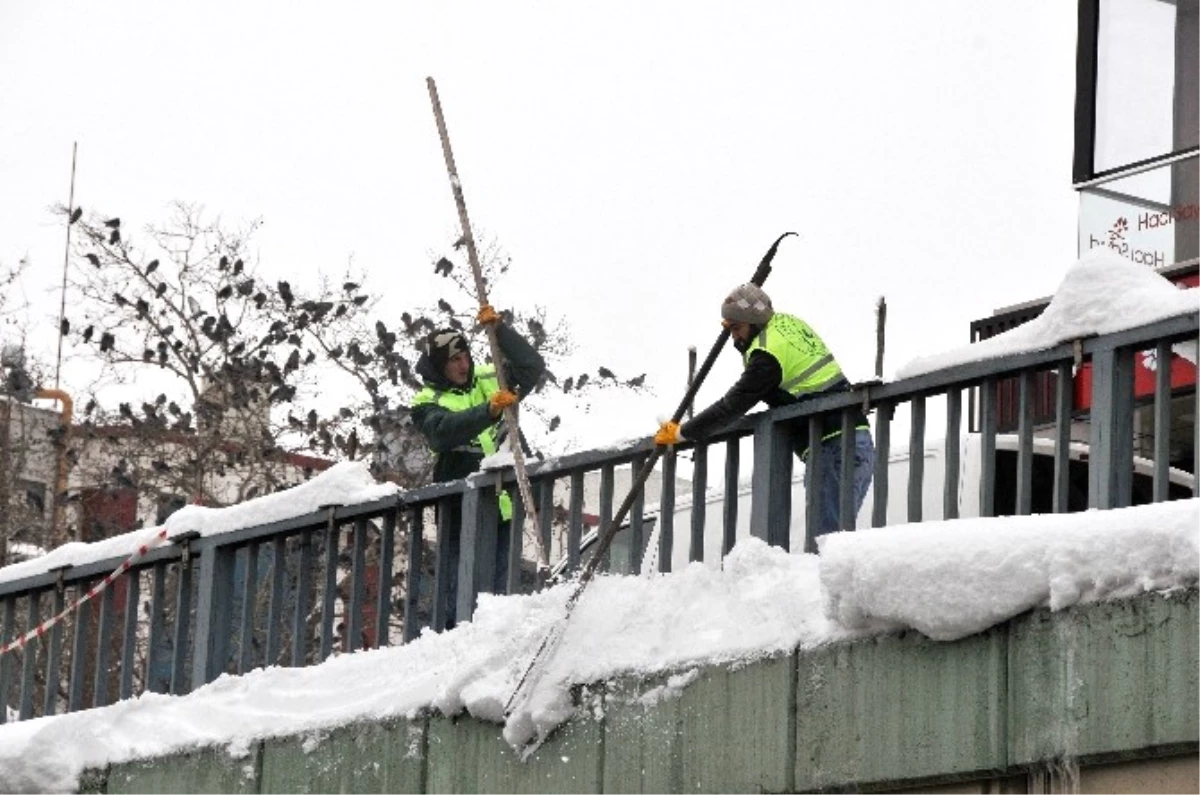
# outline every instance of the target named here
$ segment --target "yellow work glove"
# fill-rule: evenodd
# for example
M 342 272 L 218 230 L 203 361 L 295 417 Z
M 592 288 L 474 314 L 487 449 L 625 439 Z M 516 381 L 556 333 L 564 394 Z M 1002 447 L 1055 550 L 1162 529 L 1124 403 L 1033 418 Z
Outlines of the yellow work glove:
M 477 317 L 479 324 L 486 325 L 500 322 L 501 317 L 490 304 L 485 304 L 480 307 Z
M 678 423 L 671 421 L 665 421 L 660 427 L 654 437 L 654 441 L 656 445 L 664 445 L 669 446 L 681 443 L 683 438 L 680 432 L 680 427 Z
M 499 416 L 503 409 L 518 402 L 517 396 L 512 392 L 503 388 L 494 393 L 489 399 L 490 413 L 494 416 Z

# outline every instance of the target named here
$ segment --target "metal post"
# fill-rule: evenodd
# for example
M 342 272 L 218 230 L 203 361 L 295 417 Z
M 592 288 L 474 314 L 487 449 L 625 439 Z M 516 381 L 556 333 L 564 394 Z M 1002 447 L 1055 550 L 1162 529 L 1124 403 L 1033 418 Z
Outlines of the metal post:
M 925 423 L 925 396 L 919 395 L 911 399 L 911 422 L 909 452 L 908 504 L 907 519 L 909 523 L 921 522 L 923 517 L 924 449 Z
M 894 405 L 890 403 L 876 405 L 876 436 L 875 440 L 876 454 L 873 476 L 873 494 L 872 527 L 881 527 L 887 525 L 888 492 L 889 486 L 890 426 L 894 411 Z
M 707 488 L 707 456 L 708 446 L 701 443 L 696 445 L 693 452 L 693 473 L 691 519 L 689 554 L 689 561 L 704 561 L 706 505 L 705 497 Z
M 947 391 L 947 423 L 945 447 L 945 470 L 943 504 L 943 519 L 947 520 L 959 518 L 959 501 L 961 440 L 960 436 L 962 405 L 962 390 L 957 388 L 952 388 Z
M 756 425 L 754 433 L 754 461 L 752 475 L 752 494 L 750 524 L 751 534 L 785 550 L 790 548 L 791 481 L 792 474 L 793 434 L 789 424 L 774 422 L 769 415 L 763 417 Z M 820 444 L 819 432 L 814 435 L 810 429 L 810 462 L 812 453 Z M 810 417 L 810 426 L 816 422 L 816 417 Z
M 230 655 L 230 637 L 232 629 L 232 609 L 233 575 L 237 549 L 226 545 L 214 545 L 203 551 L 200 562 L 192 670 L 192 688 L 196 689 L 214 680 L 225 671 Z

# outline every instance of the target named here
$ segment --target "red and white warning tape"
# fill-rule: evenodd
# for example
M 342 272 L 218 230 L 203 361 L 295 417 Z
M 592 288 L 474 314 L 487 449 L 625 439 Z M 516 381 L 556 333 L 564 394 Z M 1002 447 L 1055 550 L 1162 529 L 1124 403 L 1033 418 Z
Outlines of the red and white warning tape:
M 164 527 L 150 540 L 140 546 L 138 550 L 102 581 L 94 586 L 56 615 L 48 619 L 18 638 L 0 647 L 0 655 L 24 646 L 29 640 L 41 637 L 45 632 L 83 604 L 101 593 L 114 581 L 122 575 L 139 559 L 148 553 L 150 549 L 164 542 L 167 537 L 167 528 Z

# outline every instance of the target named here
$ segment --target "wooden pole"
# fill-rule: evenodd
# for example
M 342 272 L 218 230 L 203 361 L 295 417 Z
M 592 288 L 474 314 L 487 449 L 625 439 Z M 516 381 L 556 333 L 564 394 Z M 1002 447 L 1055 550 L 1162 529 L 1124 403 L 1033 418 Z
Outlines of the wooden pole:
M 56 360 L 54 388 L 58 390 L 62 352 L 62 342 L 64 334 L 62 332 L 62 322 L 65 316 L 65 302 L 70 251 L 71 228 L 73 224 L 71 218 L 74 211 L 74 195 L 77 145 L 75 141 L 73 148 L 71 176 L 67 214 L 66 242 L 65 246 L 63 276 L 61 292 L 60 317 L 58 346 Z
M 474 278 L 477 296 L 480 306 L 488 303 L 487 292 L 468 215 L 460 180 L 458 175 L 436 86 L 432 77 L 427 77 L 427 83 L 451 186 L 459 217 L 460 224 Z M 504 409 L 504 416 L 509 428 L 509 446 L 512 451 L 520 495 L 525 507 L 526 524 L 533 528 L 531 534 L 535 543 L 540 569 L 549 570 L 548 555 L 538 532 L 539 524 L 520 441 L 517 406 L 509 406 Z M 508 389 L 504 366 L 504 360 L 493 324 L 486 324 L 487 335 L 500 389 Z

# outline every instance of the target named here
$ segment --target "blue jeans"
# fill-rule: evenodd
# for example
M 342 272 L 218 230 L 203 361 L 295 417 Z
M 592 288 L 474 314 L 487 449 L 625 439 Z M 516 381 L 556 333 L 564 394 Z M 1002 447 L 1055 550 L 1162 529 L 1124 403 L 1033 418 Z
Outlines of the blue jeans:
M 840 527 L 839 514 L 841 482 L 842 444 L 841 435 L 822 442 L 819 464 L 821 471 L 821 488 L 818 505 L 819 524 L 805 535 L 812 540 L 812 549 L 806 548 L 805 552 L 816 552 L 815 540 L 818 536 L 837 531 Z M 872 478 L 875 459 L 875 450 L 870 430 L 858 428 L 855 432 L 854 447 L 853 491 L 855 518 L 861 507 Z M 809 471 L 806 464 L 803 481 L 807 491 Z

